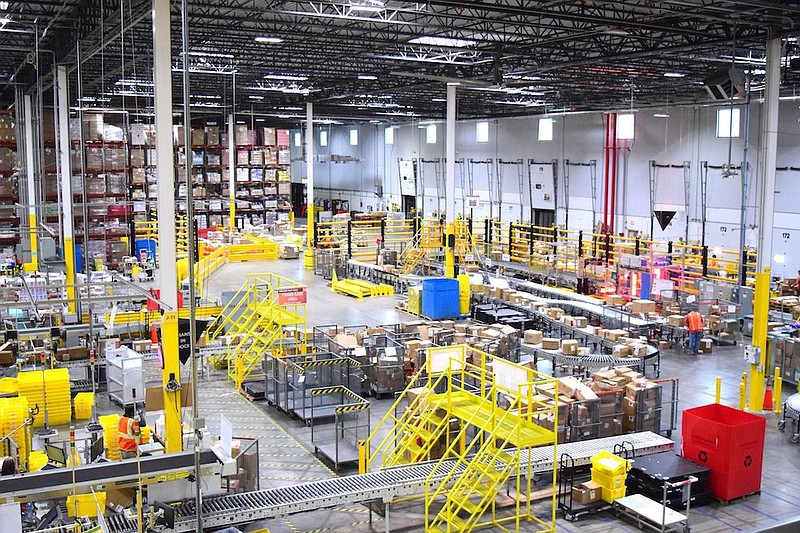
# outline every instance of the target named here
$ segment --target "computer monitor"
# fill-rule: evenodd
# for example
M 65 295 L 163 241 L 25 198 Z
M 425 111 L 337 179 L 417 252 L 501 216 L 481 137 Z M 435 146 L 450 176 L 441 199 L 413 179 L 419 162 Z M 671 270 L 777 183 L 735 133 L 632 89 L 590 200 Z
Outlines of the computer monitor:
M 103 454 L 104 448 L 103 438 L 101 437 L 92 442 L 90 449 L 90 463 L 94 462 Z
M 45 444 L 45 450 L 49 461 L 56 464 L 62 465 L 66 466 L 66 453 L 64 449 L 60 447 L 49 444 Z

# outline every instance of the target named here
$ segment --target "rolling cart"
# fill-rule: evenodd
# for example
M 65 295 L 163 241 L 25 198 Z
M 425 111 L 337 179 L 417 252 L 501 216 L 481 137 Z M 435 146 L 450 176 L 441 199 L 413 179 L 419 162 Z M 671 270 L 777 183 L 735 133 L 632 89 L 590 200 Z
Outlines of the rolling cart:
M 800 393 L 795 393 L 788 398 L 784 403 L 783 410 L 783 414 L 781 419 L 778 423 L 778 430 L 785 431 L 787 417 L 792 422 L 791 427 L 793 433 L 789 441 L 794 444 L 800 442 Z
M 616 499 L 613 505 L 618 515 L 623 515 L 634 520 L 639 528 L 647 527 L 661 533 L 680 531 L 684 533 L 690 533 L 689 517 L 691 502 L 691 484 L 699 480 L 695 476 L 690 476 L 685 480 L 674 482 L 665 481 L 663 485 L 663 498 L 660 503 L 640 494 L 636 494 Z M 684 515 L 667 507 L 667 494 L 670 489 L 683 488 L 686 505 Z
M 558 475 L 558 505 L 560 510 L 564 512 L 565 519 L 569 521 L 576 521 L 582 516 L 593 514 L 611 509 L 613 505 L 602 500 L 586 504 L 575 502 L 572 496 L 572 489 L 577 483 L 588 479 L 589 465 L 576 465 L 574 459 L 571 455 L 565 453 L 560 456 Z M 629 460 L 634 458 L 635 452 L 633 445 L 629 442 L 625 441 L 614 446 L 614 454 Z

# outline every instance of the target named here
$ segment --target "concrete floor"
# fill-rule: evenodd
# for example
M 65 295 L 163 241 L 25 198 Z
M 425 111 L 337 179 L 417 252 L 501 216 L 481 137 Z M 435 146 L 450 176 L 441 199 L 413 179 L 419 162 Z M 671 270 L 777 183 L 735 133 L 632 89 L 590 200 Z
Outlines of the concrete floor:
M 201 380 L 199 398 L 201 415 L 206 416 L 211 433 L 218 431 L 219 413 L 225 413 L 234 423 L 234 434 L 258 437 L 260 445 L 261 487 L 284 486 L 326 478 L 337 475 L 311 452 L 310 430 L 301 422 L 290 418 L 264 402 L 250 403 L 237 393 L 221 376 L 211 375 Z M 789 444 L 789 435 L 777 431 L 777 416 L 769 412 L 767 419 L 766 449 L 761 493 L 727 505 L 719 503 L 692 510 L 691 525 L 695 533 L 746 531 L 798 515 L 800 511 L 800 445 Z M 308 326 L 333 323 L 342 325 L 395 323 L 411 318 L 393 308 L 397 300 L 392 297 L 373 298 L 360 302 L 352 298 L 331 293 L 324 280 L 304 269 L 302 259 L 264 263 L 255 262 L 226 265 L 214 274 L 203 297 L 214 300 L 224 291 L 237 291 L 248 273 L 273 272 L 309 285 Z M 662 377 L 680 377 L 680 409 L 712 403 L 714 399 L 714 383 L 717 376 L 723 377 L 722 403 L 732 406 L 738 405 L 738 386 L 741 373 L 746 370 L 739 347 L 715 347 L 713 354 L 693 356 L 670 350 L 662 355 Z M 355 505 L 335 509 L 295 515 L 248 526 L 244 531 L 266 526 L 273 533 L 369 532 L 386 530 L 382 519 L 376 516 L 371 526 L 366 508 Z M 606 513 L 571 522 L 558 518 L 558 531 L 625 532 L 637 530 L 635 526 Z M 420 504 L 408 504 L 393 510 L 389 530 L 422 531 L 423 523 Z M 391 401 L 374 401 L 372 412 L 373 425 L 377 423 Z M 672 435 L 679 451 L 680 427 Z M 526 524 L 521 531 L 536 531 L 532 524 Z M 795 391 L 785 389 L 784 397 Z

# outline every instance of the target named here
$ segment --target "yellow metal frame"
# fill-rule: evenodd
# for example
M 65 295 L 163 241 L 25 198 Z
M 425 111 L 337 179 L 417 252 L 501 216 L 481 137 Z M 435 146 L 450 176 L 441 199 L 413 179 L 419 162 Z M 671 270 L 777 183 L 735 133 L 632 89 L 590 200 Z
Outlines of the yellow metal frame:
M 463 345 L 428 349 L 426 363 L 381 421 L 365 443 L 367 463 L 360 465 L 360 471 L 367 471 L 371 463 L 380 459 L 383 468 L 430 458 L 432 448 L 443 440 L 446 447 L 427 480 L 424 497 L 426 531 L 470 531 L 479 527 L 495 526 L 508 531 L 503 525 L 511 525 L 518 532 L 522 520 L 535 523 L 538 531 L 555 532 L 556 504 L 556 429 L 559 425 L 557 403 L 546 404 L 534 399 L 536 386 L 548 385 L 555 388 L 557 398 L 558 384 L 555 378 L 541 375 L 530 369 Z M 514 516 L 498 517 L 495 498 L 508 483 L 514 482 L 517 495 L 530 494 L 533 488 L 531 464 L 522 467 L 519 458 L 534 446 L 553 445 L 553 492 L 549 520 L 535 516 L 529 498 L 516 498 Z M 411 389 L 416 389 L 417 397 L 399 416 L 395 414 Z M 444 460 L 455 459 L 457 464 L 448 471 L 443 470 Z M 370 444 L 380 434 L 385 435 L 372 453 Z M 458 429 L 454 431 L 450 423 L 458 419 Z M 394 430 L 387 433 L 384 425 L 393 424 Z M 512 407 L 504 410 L 500 405 L 506 401 Z
M 284 353 L 286 341 L 292 340 L 302 353 L 307 352 L 306 339 L 304 333 L 306 329 L 306 303 L 280 305 L 278 289 L 290 287 L 304 287 L 303 285 L 287 278 L 271 273 L 249 274 L 245 282 L 232 300 L 235 304 L 226 306 L 222 311 L 215 326 L 209 333 L 209 340 L 217 340 L 223 333 L 239 340 L 230 344 L 224 354 L 212 358 L 212 363 L 216 365 L 227 364 L 228 378 L 233 381 L 237 389 L 241 389 L 243 382 L 259 369 L 266 351 Z
M 464 259 L 470 254 L 478 261 L 478 249 L 484 254 L 494 252 L 509 255 L 510 262 L 523 264 L 535 271 L 548 268 L 556 268 L 563 271 L 576 272 L 579 257 L 606 260 L 606 238 L 609 242 L 607 267 L 597 272 L 587 271 L 588 276 L 603 281 L 608 281 L 622 254 L 633 254 L 636 247 L 636 238 L 518 223 L 489 220 L 489 233 L 485 232 L 487 220 L 473 220 L 471 236 L 467 229 L 469 221 L 457 219 L 454 223 L 456 238 L 456 254 L 461 264 L 470 263 Z M 385 220 L 382 246 L 400 248 L 411 241 L 413 245 L 403 247 L 398 270 L 401 274 L 413 272 L 429 253 L 433 254 L 441 249 L 444 228 L 438 219 Z M 374 221 L 337 221 L 317 224 L 317 247 L 351 253 L 352 258 L 371 262 L 379 251 L 380 224 Z M 718 256 L 712 264 L 710 258 L 707 278 L 718 280 L 738 279 L 740 256 L 739 250 L 714 249 L 713 253 Z M 696 267 L 701 264 L 702 247 L 677 241 L 672 243 L 672 256 L 681 258 L 672 262 L 675 269 L 683 265 Z M 669 250 L 669 242 L 646 239 L 639 239 L 640 254 L 666 255 Z M 748 249 L 748 260 L 745 264 L 747 283 L 753 285 L 756 265 L 754 252 Z M 688 290 L 698 274 L 687 271 L 680 276 L 678 288 Z M 416 221 L 419 226 L 418 234 L 411 234 Z
M 394 289 L 391 285 L 383 284 L 375 284 L 364 280 L 348 279 L 339 280 L 334 268 L 332 275 L 331 288 L 332 292 L 336 292 L 356 297 L 361 302 L 365 297 L 384 296 L 394 296 Z

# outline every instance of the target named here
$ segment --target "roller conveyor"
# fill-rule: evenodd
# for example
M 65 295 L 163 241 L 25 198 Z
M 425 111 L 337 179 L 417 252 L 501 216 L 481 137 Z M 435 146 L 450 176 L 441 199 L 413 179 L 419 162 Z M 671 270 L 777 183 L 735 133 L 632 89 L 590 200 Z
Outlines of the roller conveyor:
M 367 474 L 346 476 L 292 486 L 276 488 L 247 493 L 210 497 L 202 502 L 203 525 L 207 528 L 234 525 L 343 505 L 373 501 L 391 502 L 399 498 L 424 494 L 427 477 L 435 470 L 436 461 L 397 467 Z M 562 444 L 557 447 L 557 454 L 568 453 L 575 459 L 575 465 L 589 465 L 592 456 L 602 450 L 611 450 L 616 446 L 627 442 L 639 456 L 674 450 L 674 442 L 651 431 L 633 434 Z M 520 458 L 524 471 L 530 466 L 532 474 L 545 474 L 552 471 L 558 458 L 554 456 L 553 445 L 532 449 Z M 188 501 L 175 506 L 176 515 L 174 531 L 185 532 L 196 530 L 195 501 Z M 137 530 L 137 523 L 120 515 L 106 518 L 111 533 L 131 533 Z M 432 481 L 436 485 L 454 468 L 465 468 L 454 459 L 441 463 Z

